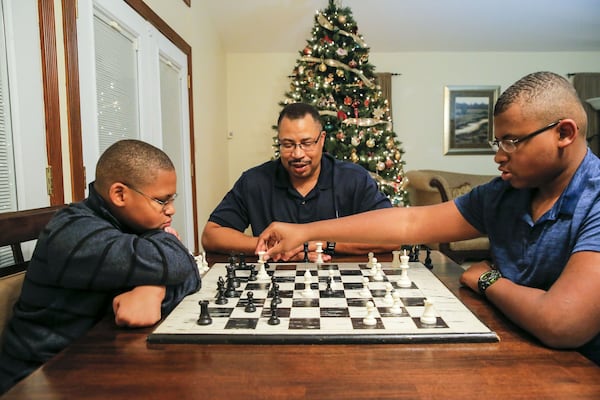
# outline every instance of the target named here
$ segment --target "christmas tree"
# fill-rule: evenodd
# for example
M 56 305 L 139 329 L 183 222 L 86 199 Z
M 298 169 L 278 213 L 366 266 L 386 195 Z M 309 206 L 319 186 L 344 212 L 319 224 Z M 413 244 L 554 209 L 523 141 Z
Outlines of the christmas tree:
M 369 170 L 378 183 L 380 189 L 391 201 L 394 206 L 408 206 L 408 197 L 405 189 L 407 180 L 404 175 L 401 144 L 393 131 L 388 101 L 383 96 L 380 88 L 376 83 L 375 68 L 369 61 L 369 48 L 359 33 L 350 8 L 340 6 L 336 0 L 329 0 L 328 8 L 316 12 L 312 36 L 300 53 L 292 74 L 290 91 L 285 94 L 286 98 L 280 105 L 298 102 L 310 103 L 319 110 L 327 136 L 324 147 L 325 151 L 337 158 L 357 163 Z

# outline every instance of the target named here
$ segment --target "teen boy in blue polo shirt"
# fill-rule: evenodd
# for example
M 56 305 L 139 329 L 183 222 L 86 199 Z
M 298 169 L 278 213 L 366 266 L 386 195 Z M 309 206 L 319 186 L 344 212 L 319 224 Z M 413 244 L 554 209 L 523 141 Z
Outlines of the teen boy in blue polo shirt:
M 273 221 L 293 222 L 300 223 L 332 219 L 371 210 L 391 207 L 390 201 L 379 191 L 375 182 L 363 167 L 349 162 L 338 161 L 323 152 L 324 135 L 318 111 L 312 106 L 302 103 L 293 103 L 284 107 L 279 116 L 277 125 L 280 150 L 280 158 L 245 171 L 210 216 L 202 235 L 202 244 L 205 250 L 226 253 L 234 251 L 254 254 L 257 242 L 257 236 Z M 370 251 L 388 251 L 399 246 L 376 246 L 360 244 L 330 242 L 328 248 L 330 254 L 323 257 L 326 262 L 332 252 L 351 254 L 365 254 Z M 303 245 L 281 256 L 283 260 L 300 260 L 304 258 Z M 315 258 L 315 242 L 310 242 L 311 259 Z M 249 225 L 254 236 L 243 234 Z
M 577 94 L 572 86 L 564 77 L 548 72 L 537 72 L 524 77 L 506 90 L 495 105 L 494 120 L 496 140 L 490 143 L 496 152 L 494 159 L 502 176 L 453 201 L 433 206 L 381 210 L 325 223 L 314 223 L 302 225 L 274 224 L 266 229 L 259 239 L 258 251 L 269 248 L 269 254 L 277 254 L 315 237 L 331 240 L 401 243 L 445 242 L 472 238 L 484 234 L 489 235 L 494 264 L 483 262 L 474 264 L 461 276 L 461 283 L 482 294 L 509 318 L 551 348 L 576 349 L 596 363 L 600 364 L 600 161 L 588 148 L 586 140 L 587 118 Z M 383 224 L 392 228 L 384 230 L 375 229 Z

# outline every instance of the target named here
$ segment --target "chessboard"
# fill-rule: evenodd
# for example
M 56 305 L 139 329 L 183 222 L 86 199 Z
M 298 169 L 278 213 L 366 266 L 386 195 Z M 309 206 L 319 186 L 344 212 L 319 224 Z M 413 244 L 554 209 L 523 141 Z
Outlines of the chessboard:
M 483 323 L 422 263 L 403 261 L 399 264 L 395 255 L 393 262 L 381 263 L 371 258 L 363 263 L 270 263 L 246 264 L 245 261 L 215 264 L 202 275 L 202 287 L 200 291 L 186 297 L 147 338 L 150 343 L 218 343 L 275 344 L 394 343 L 430 343 L 497 342 L 499 337 Z

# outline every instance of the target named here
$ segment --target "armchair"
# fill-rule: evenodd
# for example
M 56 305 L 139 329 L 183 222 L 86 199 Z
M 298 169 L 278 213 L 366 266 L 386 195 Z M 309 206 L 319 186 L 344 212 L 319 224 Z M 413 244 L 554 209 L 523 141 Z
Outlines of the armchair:
M 414 170 L 405 172 L 409 182 L 407 187 L 411 205 L 415 206 L 436 204 L 452 200 L 457 197 L 468 192 L 474 187 L 486 183 L 495 177 L 494 175 L 483 175 L 459 173 L 437 170 Z M 440 251 L 459 264 L 467 260 L 482 260 L 490 257 L 488 236 L 484 236 L 474 239 L 445 243 L 426 243 L 431 248 Z

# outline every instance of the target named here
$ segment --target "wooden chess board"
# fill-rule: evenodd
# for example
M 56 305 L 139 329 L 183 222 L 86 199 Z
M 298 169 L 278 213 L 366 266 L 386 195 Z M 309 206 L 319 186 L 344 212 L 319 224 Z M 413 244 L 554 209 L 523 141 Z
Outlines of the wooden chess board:
M 398 282 L 402 269 L 382 262 L 382 280 L 376 280 L 372 268 L 366 263 L 270 263 L 267 270 L 279 287 L 278 294 L 281 300 L 276 309 L 279 322 L 276 326 L 268 323 L 272 315 L 270 291 L 272 279 L 249 281 L 250 269 L 236 270 L 239 283 L 234 296 L 227 299 L 227 304 L 217 305 L 219 276 L 225 281 L 227 275 L 226 264 L 214 264 L 202 278 L 202 289 L 184 299 L 147 338 L 151 343 L 409 343 L 496 342 L 499 337 L 484 324 L 422 263 L 410 262 L 408 272 L 411 283 L 407 288 L 399 287 Z M 434 303 L 435 323 L 421 323 L 425 299 Z M 394 311 L 386 298 L 388 281 L 399 295 L 400 311 L 396 307 Z M 198 302 L 208 300 L 208 309 L 212 322 L 208 325 L 198 325 L 201 307 Z M 371 300 L 375 305 L 375 325 L 366 325 L 364 320 L 367 315 L 366 305 Z M 307 268 L 312 276 L 312 296 L 308 296 L 304 291 Z M 246 312 L 249 291 L 257 311 Z M 368 296 L 363 289 L 363 277 L 368 277 Z M 331 277 L 330 290 L 326 290 L 328 277 Z

